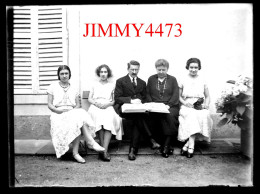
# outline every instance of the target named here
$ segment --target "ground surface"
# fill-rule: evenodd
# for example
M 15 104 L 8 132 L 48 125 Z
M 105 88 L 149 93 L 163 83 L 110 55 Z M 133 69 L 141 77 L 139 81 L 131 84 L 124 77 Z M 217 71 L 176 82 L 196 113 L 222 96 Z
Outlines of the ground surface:
M 35 156 L 23 155 L 15 156 L 15 187 L 22 187 L 26 186 L 33 187 L 50 187 L 54 186 L 75 187 L 88 187 L 111 186 L 138 186 L 171 187 L 210 186 L 214 185 L 231 186 L 252 186 L 252 165 L 250 160 L 239 154 L 216 154 L 214 155 L 195 155 L 191 159 L 178 155 L 171 156 L 168 158 L 164 158 L 159 155 L 139 155 L 135 161 L 129 161 L 126 155 L 112 155 L 111 162 L 105 162 L 98 160 L 97 155 L 85 155 L 86 163 L 82 164 L 74 162 L 70 156 L 68 156 L 62 159 L 58 159 L 54 156 Z

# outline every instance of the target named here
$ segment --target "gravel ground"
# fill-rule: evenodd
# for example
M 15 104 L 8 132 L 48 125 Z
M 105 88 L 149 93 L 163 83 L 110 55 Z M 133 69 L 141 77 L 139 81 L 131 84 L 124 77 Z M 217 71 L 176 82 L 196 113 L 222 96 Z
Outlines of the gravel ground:
M 164 158 L 159 155 L 139 155 L 135 161 L 129 161 L 126 155 L 112 155 L 111 162 L 105 162 L 98 160 L 97 155 L 85 155 L 86 163 L 80 164 L 75 162 L 68 156 L 62 159 L 58 159 L 54 156 L 15 156 L 15 187 L 85 187 L 132 186 L 171 187 L 221 186 L 253 186 L 252 179 L 252 165 L 249 159 L 244 158 L 243 156 L 238 154 L 232 155 L 221 155 L 195 155 L 191 159 L 178 155 L 171 156 L 168 158 Z

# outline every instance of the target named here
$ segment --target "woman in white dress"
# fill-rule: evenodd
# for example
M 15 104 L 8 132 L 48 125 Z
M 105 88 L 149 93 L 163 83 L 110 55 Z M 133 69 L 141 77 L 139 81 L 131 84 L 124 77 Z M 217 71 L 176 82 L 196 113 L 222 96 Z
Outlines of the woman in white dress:
M 179 82 L 179 91 L 181 106 L 179 114 L 179 121 L 180 123 L 178 133 L 178 140 L 183 142 L 187 141 L 181 150 L 181 155 L 185 155 L 189 158 L 193 157 L 196 136 L 200 140 L 205 140 L 209 143 L 211 139 L 210 137 L 213 124 L 213 120 L 210 116 L 209 108 L 210 98 L 209 91 L 207 85 L 205 81 L 198 73 L 201 68 L 201 64 L 199 59 L 195 58 L 192 58 L 187 61 L 186 68 L 189 72 L 187 76 L 177 82 Z M 203 108 L 200 110 L 195 109 L 193 104 L 200 98 L 204 98 L 204 102 L 201 107 Z
M 115 136 L 117 140 L 122 140 L 123 131 L 122 124 L 122 119 L 115 111 L 113 107 L 114 103 L 114 92 L 115 84 L 108 80 L 112 75 L 111 69 L 107 65 L 103 64 L 96 68 L 96 73 L 99 79 L 93 86 L 89 94 L 89 102 L 91 103 L 90 107 L 88 111 L 91 117 L 94 122 L 95 129 L 98 134 L 100 141 L 100 143 L 105 149 L 104 153 L 99 153 L 99 158 L 105 161 L 110 161 L 111 158 L 108 152 L 108 148 L 112 135 L 116 135 Z
M 52 111 L 50 116 L 51 124 L 51 130 L 50 130 L 52 141 L 56 154 L 57 158 L 59 158 L 66 153 L 69 149 L 70 142 L 72 145 L 72 150 L 73 156 L 76 161 L 80 163 L 85 163 L 85 160 L 79 155 L 78 151 L 80 140 L 80 135 L 83 134 L 89 148 L 95 150 L 102 153 L 105 149 L 98 144 L 93 138 L 95 135 L 94 131 L 95 126 L 90 116 L 84 109 L 80 108 L 79 98 L 79 94 L 76 88 L 72 86 L 69 82 L 71 76 L 71 72 L 69 67 L 65 65 L 61 65 L 58 69 L 57 73 L 59 81 L 54 83 L 50 85 L 47 91 L 48 95 L 48 108 Z

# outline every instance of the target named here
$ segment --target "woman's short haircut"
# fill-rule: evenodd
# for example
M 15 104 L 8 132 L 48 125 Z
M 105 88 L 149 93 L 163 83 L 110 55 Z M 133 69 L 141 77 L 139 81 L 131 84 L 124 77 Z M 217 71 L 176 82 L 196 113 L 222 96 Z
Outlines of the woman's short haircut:
M 130 65 L 135 65 L 140 67 L 140 63 L 138 61 L 132 60 L 128 63 L 127 64 L 127 69 L 131 68 L 130 67 Z
M 155 66 L 156 68 L 160 66 L 167 67 L 165 68 L 169 69 L 169 62 L 167 60 L 163 59 L 159 59 L 155 62 Z
M 71 77 L 71 71 L 69 67 L 70 66 L 65 65 L 61 65 L 61 67 L 60 65 L 57 71 L 58 78 L 60 81 L 60 77 L 59 74 L 61 70 L 67 69 L 69 72 L 69 80 Z
M 188 70 L 190 65 L 190 63 L 197 63 L 200 71 L 201 67 L 201 63 L 199 59 L 197 58 L 191 58 L 187 61 L 186 65 L 186 69 Z
M 112 77 L 112 72 L 108 65 L 104 64 L 101 65 L 96 68 L 96 74 L 99 78 L 100 76 L 100 72 L 103 67 L 107 69 L 108 75 L 107 79 L 108 78 Z

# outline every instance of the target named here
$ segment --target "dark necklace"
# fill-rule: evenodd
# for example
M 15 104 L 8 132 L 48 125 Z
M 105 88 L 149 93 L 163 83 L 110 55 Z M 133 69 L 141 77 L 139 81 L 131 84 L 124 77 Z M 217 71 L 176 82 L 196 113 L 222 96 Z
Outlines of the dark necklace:
M 160 82 L 158 78 L 157 87 L 159 92 L 159 96 L 160 98 L 163 98 L 164 93 L 166 88 L 166 84 L 167 84 L 167 76 L 162 83 L 164 82 L 163 89 L 162 91 L 160 90 L 160 84 L 159 83 Z M 165 81 L 165 82 L 164 82 Z

